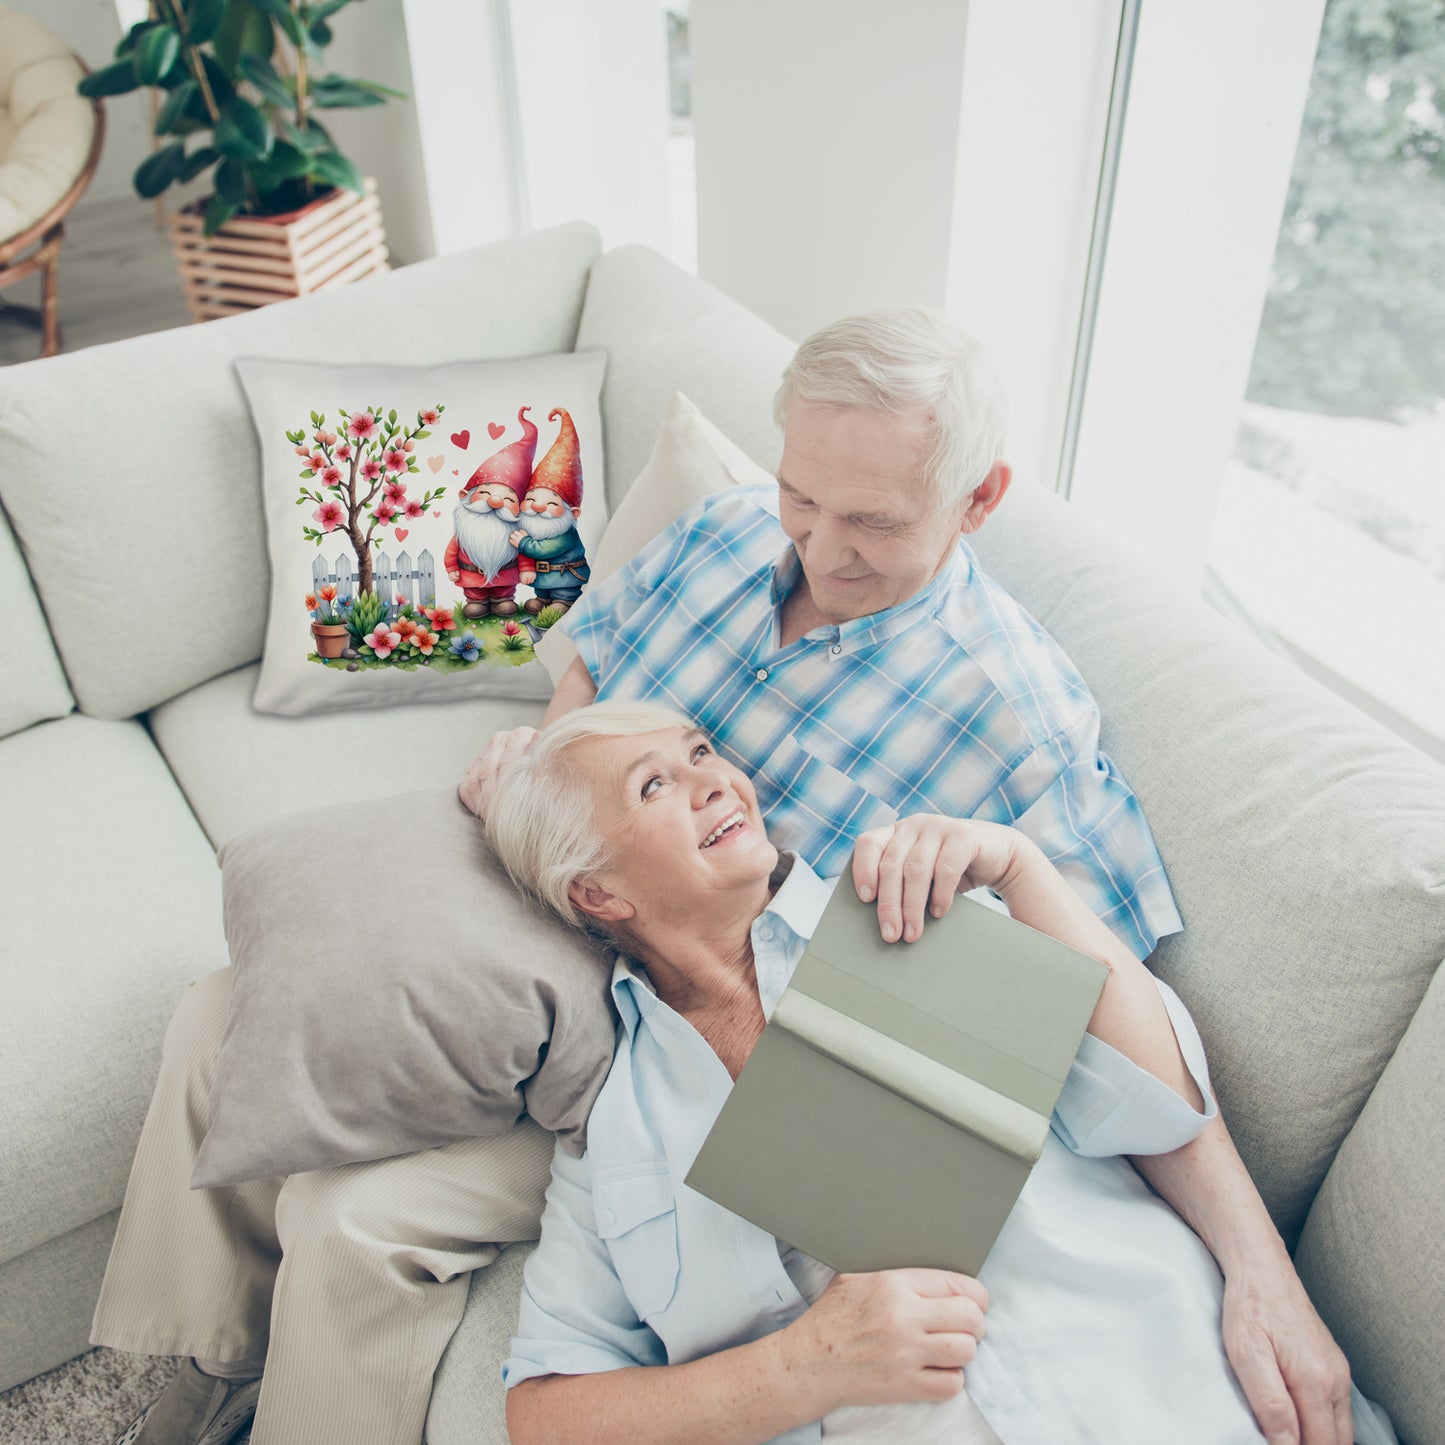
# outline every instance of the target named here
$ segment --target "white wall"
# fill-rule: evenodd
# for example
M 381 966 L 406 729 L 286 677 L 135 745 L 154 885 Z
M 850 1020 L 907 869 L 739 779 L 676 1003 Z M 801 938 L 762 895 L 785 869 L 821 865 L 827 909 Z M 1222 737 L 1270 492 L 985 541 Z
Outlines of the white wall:
M 848 312 L 888 304 L 943 304 L 947 294 L 968 5 L 952 0 L 791 0 L 694 0 L 691 9 L 692 87 L 697 169 L 699 274 L 796 338 Z

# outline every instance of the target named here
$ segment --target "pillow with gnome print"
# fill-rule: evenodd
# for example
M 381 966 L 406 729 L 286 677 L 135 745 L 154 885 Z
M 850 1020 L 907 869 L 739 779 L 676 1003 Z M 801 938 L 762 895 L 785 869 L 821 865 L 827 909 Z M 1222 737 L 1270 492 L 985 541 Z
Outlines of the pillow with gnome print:
M 346 366 L 247 359 L 236 362 L 260 441 L 272 585 L 264 654 L 252 705 L 259 711 L 294 716 L 320 710 L 481 697 L 547 699 L 552 685 L 534 647 L 580 596 L 590 580 L 590 561 L 607 522 L 599 399 L 606 354 L 586 351 L 507 360 L 458 362 L 429 368 Z

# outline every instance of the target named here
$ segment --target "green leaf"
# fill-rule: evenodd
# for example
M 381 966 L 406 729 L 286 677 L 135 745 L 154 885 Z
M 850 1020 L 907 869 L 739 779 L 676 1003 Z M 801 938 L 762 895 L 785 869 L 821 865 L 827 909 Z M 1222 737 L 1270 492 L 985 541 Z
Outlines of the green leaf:
M 320 0 L 320 3 L 301 5 L 301 16 L 308 25 L 329 18 L 347 5 L 351 0 Z
M 179 170 L 177 179 L 182 182 L 189 182 L 220 159 L 219 153 L 213 146 L 204 146 L 189 155 Z
M 293 109 L 296 103 L 294 81 L 288 77 L 283 77 L 266 57 L 252 55 L 242 55 L 239 62 L 239 72 L 247 80 L 271 103 Z
M 398 419 L 398 413 L 394 408 L 389 410 L 387 419 L 389 427 L 395 427 Z
M 78 92 L 83 96 L 95 98 L 124 94 L 136 89 L 138 84 L 133 61 L 128 59 L 105 67 L 82 78 L 77 87 Z
M 265 116 L 259 109 L 239 96 L 233 96 L 226 104 L 215 130 L 215 145 L 223 155 L 245 161 L 264 159 L 270 153 L 274 138 Z
M 236 92 L 232 77 L 210 53 L 201 52 L 201 59 L 213 97 L 218 108 L 223 107 Z M 210 112 L 204 112 L 208 121 Z
M 359 194 L 364 194 L 364 181 L 360 173 L 353 163 L 338 152 L 332 150 L 316 156 L 312 159 L 311 174 L 333 186 L 352 190 Z
M 243 0 L 226 0 L 226 14 L 216 35 L 213 47 L 217 61 L 231 76 L 237 73 L 241 54 L 249 54 L 270 57 L 274 50 L 275 38 L 273 22 L 267 15 Z
M 181 142 L 173 142 L 147 157 L 136 170 L 133 180 L 136 191 L 142 198 L 150 199 L 160 194 L 177 178 L 180 166 L 184 159 L 184 149 Z
M 315 475 L 315 471 L 309 468 L 298 473 L 302 479 L 312 479 Z
M 193 46 L 200 46 L 212 40 L 218 32 L 226 12 L 226 0 L 189 0 L 186 7 L 188 39 Z
M 248 189 L 247 169 L 240 161 L 229 157 L 221 161 L 216 170 L 215 180 L 216 192 L 237 209 L 243 207 L 247 201 Z
M 141 39 L 135 50 L 134 59 L 135 76 L 139 84 L 155 86 L 172 67 L 180 55 L 181 39 L 179 34 L 172 26 L 161 24 L 148 31 Z
M 384 103 L 381 95 L 337 76 L 327 76 L 313 82 L 309 88 L 311 103 L 320 108 L 359 108 L 379 105 Z
M 187 79 L 170 92 L 157 114 L 154 130 L 157 136 L 174 132 L 178 123 L 182 120 L 187 107 L 193 98 L 199 94 L 199 88 L 194 80 Z
M 333 144 L 325 130 L 313 119 L 308 118 L 304 131 L 287 118 L 281 120 L 281 133 L 289 143 L 309 156 L 316 155 L 333 148 Z
M 207 236 L 214 235 L 235 213 L 237 208 L 218 194 L 212 197 L 205 211 L 203 231 Z
M 280 188 L 286 181 L 299 178 L 310 173 L 311 159 L 285 142 L 277 142 L 270 157 L 266 161 L 252 165 L 253 176 L 258 189 L 265 193 Z
M 353 79 L 351 84 L 361 89 L 374 92 L 377 96 L 402 100 L 406 100 L 410 98 L 406 92 L 372 81 Z
M 143 35 L 160 23 L 158 20 L 148 19 L 132 25 L 116 46 L 113 53 L 116 58 L 132 57 L 136 46 Z
M 318 53 L 330 44 L 334 37 L 331 27 L 323 20 L 318 20 L 310 25 L 307 31 L 310 47 L 313 53 Z

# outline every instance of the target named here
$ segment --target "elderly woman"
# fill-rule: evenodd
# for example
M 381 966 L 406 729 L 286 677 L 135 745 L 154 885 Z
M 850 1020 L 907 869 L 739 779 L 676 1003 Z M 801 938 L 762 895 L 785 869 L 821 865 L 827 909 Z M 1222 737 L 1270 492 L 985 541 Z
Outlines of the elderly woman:
M 622 952 L 611 985 L 620 1019 L 614 1065 L 592 1113 L 585 1156 L 556 1152 L 539 1247 L 528 1264 L 518 1332 L 504 1372 L 514 1442 L 586 1439 L 590 1442 L 937 1441 L 1257 1442 L 1262 1438 L 1220 1344 L 1221 1275 L 1202 1243 L 1120 1156 L 1171 1151 L 1192 1139 L 1214 1112 L 1201 1044 L 1184 1006 L 1112 936 L 1022 833 L 996 825 L 920 815 L 863 836 L 854 855 L 852 882 L 865 902 L 876 899 L 885 937 L 912 939 L 964 889 L 991 888 L 1017 918 L 1101 959 L 1111 971 L 1057 1108 L 1046 1149 L 978 1279 L 927 1268 L 839 1276 L 681 1183 L 793 970 L 832 890 L 801 861 L 768 843 L 751 782 L 684 719 L 652 703 L 605 703 L 563 717 L 501 771 L 487 829 L 518 885 L 568 920 L 602 933 Z

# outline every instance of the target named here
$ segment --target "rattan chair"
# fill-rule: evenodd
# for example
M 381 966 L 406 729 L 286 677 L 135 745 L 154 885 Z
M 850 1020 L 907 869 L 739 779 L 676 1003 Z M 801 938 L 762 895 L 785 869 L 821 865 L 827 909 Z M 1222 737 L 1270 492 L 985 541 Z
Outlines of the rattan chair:
M 0 6 L 0 290 L 39 272 L 43 292 L 39 308 L 0 302 L 0 316 L 20 316 L 41 326 L 43 357 L 59 351 L 58 260 L 64 233 L 63 220 L 90 183 L 98 164 L 105 127 L 102 106 L 78 95 L 75 88 L 86 69 L 61 41 L 31 17 Z

